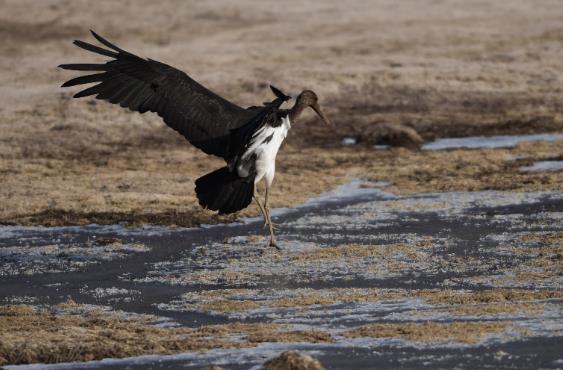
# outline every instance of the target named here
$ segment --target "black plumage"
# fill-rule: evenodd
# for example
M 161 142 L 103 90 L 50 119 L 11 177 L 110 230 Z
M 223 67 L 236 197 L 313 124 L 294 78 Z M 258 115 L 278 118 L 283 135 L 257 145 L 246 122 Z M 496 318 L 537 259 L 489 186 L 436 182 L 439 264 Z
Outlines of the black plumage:
M 206 153 L 222 157 L 229 163 L 241 153 L 253 133 L 271 119 L 282 103 L 291 98 L 272 86 L 276 99 L 259 107 L 243 108 L 228 101 L 204 87 L 183 72 L 163 63 L 150 59 L 143 59 L 116 46 L 91 30 L 92 35 L 109 50 L 78 40 L 73 43 L 86 50 L 112 58 L 110 61 L 100 64 L 61 64 L 60 68 L 79 71 L 95 71 L 99 73 L 76 77 L 65 82 L 61 87 L 97 83 L 73 95 L 77 98 L 95 95 L 95 97 L 140 113 L 151 111 L 162 117 L 166 124 L 181 134 L 192 144 Z M 197 192 L 201 206 L 224 213 L 232 213 L 248 206 L 253 195 L 254 185 L 248 178 L 241 182 L 234 173 L 227 174 L 223 168 L 200 178 L 198 182 Z M 210 181 L 221 181 L 226 183 L 212 187 Z M 216 192 L 227 191 L 219 197 Z
M 225 214 L 236 212 L 248 206 L 256 194 L 255 184 L 262 179 L 266 179 L 266 192 L 264 205 L 255 197 L 270 231 L 272 245 L 276 245 L 268 203 L 268 190 L 273 180 L 276 154 L 291 125 L 289 120 L 294 121 L 306 107 L 312 107 L 327 124 L 328 121 L 318 106 L 316 93 L 304 89 L 290 110 L 282 110 L 281 105 L 290 98 L 277 88 L 270 86 L 276 98 L 262 105 L 244 108 L 232 103 L 209 90 L 178 69 L 157 61 L 139 57 L 118 47 L 91 31 L 93 35 L 105 48 L 77 40 L 73 43 L 81 48 L 110 58 L 106 63 L 62 64 L 61 69 L 92 72 L 92 74 L 76 77 L 65 82 L 61 87 L 94 84 L 74 94 L 75 98 L 92 96 L 140 113 L 154 112 L 161 116 L 167 125 L 180 133 L 192 144 L 206 153 L 218 156 L 224 159 L 227 165 L 196 180 L 196 192 L 201 206 Z
M 93 83 L 98 83 L 73 95 L 77 98 L 94 95 L 98 98 L 141 113 L 152 111 L 162 117 L 166 124 L 180 133 L 194 145 L 208 154 L 212 154 L 229 160 L 229 154 L 238 151 L 228 146 L 237 144 L 232 141 L 230 132 L 247 124 L 271 110 L 270 105 L 245 109 L 226 100 L 201 85 L 183 72 L 168 65 L 151 59 L 144 59 L 117 47 L 91 30 L 96 39 L 111 51 L 76 39 L 74 44 L 86 50 L 109 57 L 114 59 L 102 64 L 64 64 L 59 66 L 64 69 L 83 71 L 98 71 L 99 73 L 74 78 L 61 85 L 65 87 Z
M 229 214 L 245 208 L 251 203 L 254 192 L 254 173 L 246 177 L 239 177 L 236 172 L 232 171 L 227 167 L 223 167 L 197 179 L 195 189 L 200 205 L 211 210 L 218 211 L 219 214 Z

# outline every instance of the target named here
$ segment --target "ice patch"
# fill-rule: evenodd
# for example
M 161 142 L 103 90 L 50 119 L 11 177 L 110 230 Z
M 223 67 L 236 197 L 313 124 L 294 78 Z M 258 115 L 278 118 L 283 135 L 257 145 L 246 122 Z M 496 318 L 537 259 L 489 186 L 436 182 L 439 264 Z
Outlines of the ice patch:
M 395 198 L 395 195 L 391 193 L 383 191 L 379 188 L 391 185 L 387 182 L 382 182 L 372 183 L 364 181 L 360 179 L 354 179 L 347 184 L 342 185 L 331 191 L 323 193 L 316 197 L 311 198 L 304 203 L 302 207 L 338 202 L 351 199 L 377 195 L 382 197 L 380 199 L 390 199 Z
M 272 210 L 271 214 L 275 217 L 285 215 L 294 210 L 308 207 L 317 206 L 339 202 L 356 198 L 361 198 L 371 196 L 379 196 L 383 199 L 390 199 L 395 198 L 394 194 L 381 190 L 381 188 L 391 185 L 387 182 L 370 182 L 360 179 L 353 179 L 348 183 L 340 186 L 331 191 L 322 193 L 316 197 L 310 198 L 300 206 L 289 208 L 277 208 Z M 263 220 L 261 216 L 259 217 L 245 218 L 241 219 L 242 223 L 247 224 Z M 241 224 L 239 223 L 232 223 L 231 225 Z
M 90 224 L 89 225 L 50 227 L 46 226 L 0 226 L 0 239 L 19 238 L 24 235 L 27 237 L 37 235 L 43 236 L 47 234 L 65 234 L 86 232 L 90 232 L 98 234 L 116 234 L 122 236 L 157 236 L 175 232 L 179 232 L 189 230 L 189 228 L 175 228 L 147 225 L 137 228 L 130 228 L 120 225 L 104 225 Z
M 468 149 L 480 149 L 507 148 L 511 148 L 522 142 L 547 141 L 549 142 L 563 140 L 563 133 L 548 133 L 544 134 L 520 135 L 493 136 L 487 137 L 486 136 L 482 136 L 459 138 L 451 138 L 439 139 L 421 146 L 422 150 L 438 150 L 463 148 Z
M 548 160 L 544 161 L 538 161 L 529 166 L 523 166 L 519 168 L 520 171 L 527 172 L 551 171 L 556 171 L 563 170 L 563 161 L 555 160 Z
M 341 145 L 348 146 L 357 144 L 357 138 L 351 137 L 346 137 L 341 140 Z

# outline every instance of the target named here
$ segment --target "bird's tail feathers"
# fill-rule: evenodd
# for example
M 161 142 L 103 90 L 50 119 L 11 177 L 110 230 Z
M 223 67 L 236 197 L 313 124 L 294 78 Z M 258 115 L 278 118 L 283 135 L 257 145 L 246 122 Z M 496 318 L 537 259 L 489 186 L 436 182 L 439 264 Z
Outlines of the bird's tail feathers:
M 205 208 L 219 212 L 219 214 L 228 214 L 233 213 L 245 208 L 251 203 L 254 192 L 254 176 L 242 178 L 235 173 L 230 172 L 228 167 L 224 167 L 205 175 L 197 179 L 195 189 L 200 205 Z

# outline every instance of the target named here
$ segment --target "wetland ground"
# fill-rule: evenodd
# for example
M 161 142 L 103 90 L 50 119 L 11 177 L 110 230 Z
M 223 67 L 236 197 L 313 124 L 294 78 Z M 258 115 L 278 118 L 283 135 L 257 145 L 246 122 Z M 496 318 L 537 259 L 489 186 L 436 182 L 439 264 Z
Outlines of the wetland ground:
M 320 359 L 327 369 L 377 368 L 561 368 L 561 306 L 563 107 L 563 12 L 559 1 L 329 1 L 312 3 L 237 1 L 194 2 L 30 1 L 0 0 L 0 366 L 52 363 L 32 368 L 175 369 L 196 369 L 215 364 L 231 370 L 257 367 L 283 350 L 298 349 Z M 254 205 L 234 216 L 220 217 L 199 208 L 193 189 L 194 179 L 222 164 L 198 151 L 154 116 L 134 114 L 93 99 L 71 100 L 72 92 L 58 88 L 71 75 L 55 67 L 62 63 L 86 61 L 93 57 L 71 45 L 72 39 L 89 39 L 89 27 L 130 51 L 174 65 L 216 92 L 245 107 L 270 99 L 270 82 L 292 95 L 307 87 L 315 90 L 336 128 L 328 130 L 311 115 L 294 125 L 278 157 L 272 201 L 280 225 L 281 253 L 263 248 L 266 240 Z M 426 144 L 419 147 L 387 146 L 393 138 L 381 132 L 397 125 L 415 130 Z

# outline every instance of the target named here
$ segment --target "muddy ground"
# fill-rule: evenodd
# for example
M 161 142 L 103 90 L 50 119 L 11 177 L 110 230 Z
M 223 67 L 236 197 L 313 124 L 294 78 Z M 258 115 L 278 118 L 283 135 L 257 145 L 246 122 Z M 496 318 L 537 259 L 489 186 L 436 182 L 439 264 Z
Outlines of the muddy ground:
M 0 251 L 0 364 L 81 361 L 155 354 L 161 357 L 88 364 L 94 368 L 149 368 L 161 360 L 166 368 L 199 368 L 221 358 L 220 365 L 233 369 L 253 367 L 285 349 L 300 349 L 320 358 L 327 368 L 368 367 L 375 361 L 384 368 L 501 366 L 557 368 L 561 366 L 561 209 L 563 133 L 563 11 L 559 1 L 324 1 L 319 3 L 246 1 L 185 2 L 41 1 L 0 0 Z M 174 65 L 216 92 L 245 107 L 271 99 L 268 83 L 294 95 L 304 88 L 314 89 L 335 127 L 329 130 L 311 114 L 294 124 L 279 156 L 271 206 L 291 210 L 277 211 L 283 251 L 278 254 L 263 249 L 264 239 L 260 223 L 243 218 L 259 214 L 254 205 L 236 215 L 220 217 L 199 208 L 193 189 L 193 180 L 223 164 L 199 152 L 152 114 L 138 115 L 93 99 L 71 100 L 74 91 L 58 87 L 74 74 L 55 68 L 62 63 L 102 60 L 71 45 L 73 39 L 91 40 L 89 27 L 129 51 Z M 485 147 L 428 150 L 411 145 L 384 147 L 394 141 L 384 131 L 400 126 L 414 129 L 426 143 L 442 138 L 499 135 L 548 134 L 546 138 L 495 148 L 492 140 L 474 139 Z M 243 224 L 188 230 L 184 228 L 242 220 Z M 340 190 L 313 203 L 309 199 L 336 188 Z

